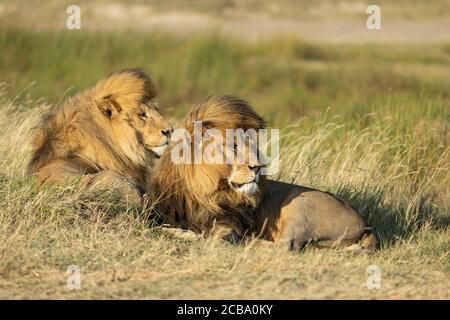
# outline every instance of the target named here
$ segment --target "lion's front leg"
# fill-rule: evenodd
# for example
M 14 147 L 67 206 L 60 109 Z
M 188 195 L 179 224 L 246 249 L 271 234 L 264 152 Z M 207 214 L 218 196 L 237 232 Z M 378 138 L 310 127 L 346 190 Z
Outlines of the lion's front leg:
M 202 235 L 189 230 L 182 229 L 168 226 L 161 226 L 160 229 L 162 233 L 179 239 L 192 241 L 196 241 L 202 239 Z
M 233 237 L 233 229 L 227 226 L 223 225 L 214 225 L 210 232 L 210 237 L 217 240 L 226 240 Z
M 252 237 L 250 234 L 242 233 L 238 232 L 232 227 L 226 224 L 215 224 L 209 233 L 210 237 L 216 240 L 222 240 L 228 242 L 232 244 L 247 244 L 252 241 Z

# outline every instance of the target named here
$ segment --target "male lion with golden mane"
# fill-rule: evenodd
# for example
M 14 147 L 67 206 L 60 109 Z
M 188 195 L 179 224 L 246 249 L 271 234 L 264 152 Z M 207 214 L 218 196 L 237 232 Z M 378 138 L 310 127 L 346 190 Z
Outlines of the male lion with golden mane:
M 244 162 L 212 163 L 206 159 L 202 163 L 174 163 L 172 158 L 177 144 L 173 144 L 155 166 L 149 185 L 149 198 L 164 221 L 174 227 L 186 229 L 223 239 L 236 239 L 250 236 L 286 245 L 290 250 L 299 250 L 309 243 L 314 243 L 321 247 L 353 249 L 375 251 L 376 238 L 360 216 L 350 205 L 328 193 L 297 185 L 270 180 L 261 175 L 261 163 L 254 149 L 247 144 L 242 151 Z M 265 122 L 245 101 L 226 96 L 209 98 L 205 102 L 193 107 L 184 120 L 184 127 L 189 133 L 190 150 L 195 153 L 194 124 L 197 120 L 202 122 L 202 130 L 214 129 L 226 134 L 227 129 L 259 130 L 265 128 Z M 204 152 L 209 146 L 203 142 L 200 147 Z M 229 148 L 228 142 L 223 148 Z
M 172 127 L 159 112 L 154 101 L 156 94 L 155 88 L 149 77 L 140 69 L 127 69 L 114 73 L 97 83 L 93 88 L 83 91 L 68 99 L 54 112 L 45 118 L 34 136 L 32 144 L 32 156 L 28 168 L 29 174 L 35 176 L 38 182 L 54 184 L 81 178 L 84 185 L 119 190 L 129 201 L 140 202 L 142 192 L 145 187 L 145 178 L 149 169 L 153 164 L 153 159 L 160 156 L 168 145 Z

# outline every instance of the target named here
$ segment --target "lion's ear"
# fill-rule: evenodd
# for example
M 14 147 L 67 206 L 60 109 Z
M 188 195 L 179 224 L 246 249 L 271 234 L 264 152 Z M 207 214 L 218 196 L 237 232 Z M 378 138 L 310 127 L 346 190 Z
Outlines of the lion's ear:
M 97 101 L 97 105 L 100 111 L 106 116 L 111 119 L 118 115 L 121 111 L 122 110 L 119 104 L 110 96 L 106 96 L 101 99 L 101 100 Z

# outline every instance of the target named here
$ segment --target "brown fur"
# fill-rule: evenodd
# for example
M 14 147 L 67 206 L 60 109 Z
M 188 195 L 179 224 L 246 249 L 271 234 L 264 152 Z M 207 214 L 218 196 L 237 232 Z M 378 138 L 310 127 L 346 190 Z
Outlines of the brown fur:
M 227 235 L 231 229 L 240 234 L 245 233 L 251 226 L 252 220 L 248 213 L 255 208 L 257 202 L 256 197 L 248 197 L 229 192 L 226 179 L 229 173 L 229 165 L 209 164 L 174 164 L 171 159 L 171 149 L 168 150 L 154 167 L 149 188 L 149 200 L 154 203 L 155 208 L 163 217 L 166 222 L 173 226 L 192 230 L 198 232 L 212 233 L 217 235 L 225 230 Z M 183 122 L 183 127 L 189 130 L 192 140 L 191 146 L 193 149 L 193 122 L 201 120 L 203 123 L 203 129 L 214 128 L 224 132 L 228 128 L 257 129 L 265 127 L 264 120 L 257 115 L 244 101 L 231 97 L 211 97 L 204 102 L 193 107 Z
M 347 247 L 354 244 L 361 244 L 358 248 L 373 251 L 376 244 L 376 239 L 359 215 L 350 205 L 330 194 L 301 186 L 263 179 L 255 180 L 255 164 L 240 165 L 212 164 L 174 164 L 171 160 L 171 155 L 168 151 L 156 166 L 150 184 L 150 198 L 155 204 L 155 208 L 165 217 L 165 222 L 174 226 L 214 235 L 219 238 L 240 237 L 251 235 L 262 239 L 284 244 L 292 250 L 300 249 L 306 244 L 312 242 L 324 247 Z M 184 126 L 193 132 L 192 123 L 196 120 L 201 120 L 212 128 L 221 130 L 239 128 L 246 130 L 250 128 L 259 129 L 265 126 L 263 119 L 255 113 L 247 103 L 241 100 L 227 97 L 209 99 L 191 110 L 185 119 Z M 258 183 L 258 192 L 248 195 L 238 191 L 233 184 Z
M 92 88 L 79 93 L 68 99 L 53 113 L 47 116 L 35 133 L 32 143 L 32 156 L 28 166 L 29 174 L 35 176 L 40 184 L 67 182 L 81 176 L 86 185 L 99 185 L 109 188 L 117 187 L 136 200 L 139 189 L 145 187 L 145 178 L 149 169 L 153 164 L 154 155 L 151 148 L 167 141 L 166 131 L 170 133 L 172 128 L 157 110 L 153 100 L 157 94 L 150 79 L 143 71 L 136 69 L 127 69 L 110 75 Z
M 263 239 L 284 244 L 291 250 L 299 250 L 311 242 L 319 247 L 330 248 L 349 248 L 367 251 L 374 251 L 377 243 L 375 236 L 360 216 L 349 204 L 329 193 L 298 185 L 290 184 L 272 180 L 267 180 L 265 186 L 265 195 L 258 209 L 255 233 Z

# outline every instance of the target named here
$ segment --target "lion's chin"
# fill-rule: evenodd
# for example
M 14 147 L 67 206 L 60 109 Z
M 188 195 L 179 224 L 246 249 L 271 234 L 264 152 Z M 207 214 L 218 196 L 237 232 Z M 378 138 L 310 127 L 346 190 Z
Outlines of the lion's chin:
M 168 143 L 166 143 L 161 145 L 153 147 L 150 147 L 150 149 L 154 154 L 157 158 L 160 158 L 164 152 L 167 148 L 168 147 Z
M 237 184 L 233 184 L 235 190 L 239 193 L 241 193 L 247 196 L 254 196 L 258 191 L 258 184 L 254 181 L 252 182 L 236 185 Z

